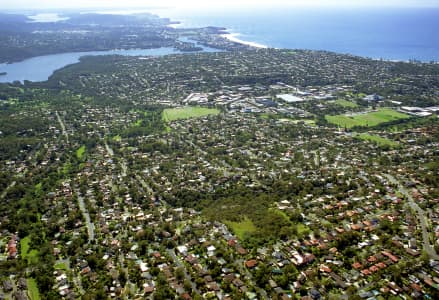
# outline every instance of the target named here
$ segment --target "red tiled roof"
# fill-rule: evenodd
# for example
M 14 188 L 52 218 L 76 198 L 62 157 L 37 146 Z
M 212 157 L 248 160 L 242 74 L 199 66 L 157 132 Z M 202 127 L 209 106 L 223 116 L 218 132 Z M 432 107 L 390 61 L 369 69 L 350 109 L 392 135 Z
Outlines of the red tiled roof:
M 378 262 L 380 263 L 376 264 L 377 267 L 381 269 L 383 269 L 387 267 L 388 266 L 384 263 L 382 262 Z
M 369 275 L 372 273 L 368 270 L 370 269 L 365 269 L 360 272 L 364 275 Z
M 321 272 L 326 273 L 331 273 L 332 271 L 332 269 L 327 266 L 323 265 L 321 265 L 319 269 Z
M 359 224 L 353 224 L 352 226 L 351 224 L 351 229 L 358 231 L 358 230 L 362 229 L 362 226 Z
M 358 262 L 354 262 L 356 263 L 352 264 L 352 267 L 356 269 L 358 269 L 362 268 L 362 264 Z
M 381 253 L 389 258 L 394 262 L 398 262 L 399 259 L 397 257 L 390 253 L 386 251 L 382 251 Z
M 243 255 L 247 254 L 247 252 L 244 248 L 240 247 L 238 247 L 237 250 L 239 254 Z
M 409 286 L 413 287 L 411 288 L 417 291 L 420 292 L 422 291 L 422 289 L 418 284 L 414 283 L 413 283 Z
M 376 262 L 377 260 L 377 258 L 376 257 L 372 255 L 373 256 L 371 256 L 366 260 L 369 262 Z
M 152 293 L 154 290 L 154 286 L 147 286 L 145 287 L 144 288 L 144 292 L 147 293 Z
M 256 266 L 258 262 L 257 261 L 253 259 L 254 260 L 249 260 L 245 262 L 246 267 L 248 268 L 252 268 Z
M 375 266 L 372 266 L 368 269 L 373 273 L 374 273 L 378 271 L 380 269 L 378 267 L 374 265 Z

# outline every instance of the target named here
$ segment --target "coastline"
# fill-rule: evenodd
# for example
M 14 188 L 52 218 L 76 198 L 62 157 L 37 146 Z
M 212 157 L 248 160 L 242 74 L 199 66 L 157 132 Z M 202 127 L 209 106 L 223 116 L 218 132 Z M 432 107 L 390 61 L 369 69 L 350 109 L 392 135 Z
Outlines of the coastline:
M 30 23 L 55 23 L 60 21 L 64 21 L 69 19 L 69 17 L 63 17 L 58 13 L 37 13 L 39 14 L 35 14 L 27 16 L 30 21 L 27 22 Z
M 237 38 L 241 35 L 238 33 L 230 33 L 226 34 L 221 34 L 220 36 L 233 42 L 241 44 L 246 45 L 257 48 L 261 48 L 265 49 L 269 48 L 268 46 L 258 43 L 249 41 L 245 41 L 239 38 Z
M 183 27 L 182 23 L 181 23 L 177 21 L 175 23 L 167 24 L 166 27 L 172 28 L 174 29 L 183 28 Z
M 221 37 L 233 42 L 257 48 L 265 49 L 270 48 L 269 46 L 255 42 L 247 41 L 241 39 L 238 37 L 242 34 L 238 33 L 227 33 L 223 34 L 220 34 Z M 182 21 L 175 21 L 172 23 L 165 26 L 175 29 L 186 28 L 190 28 L 190 26 L 188 27 L 184 25 L 186 24 Z M 203 28 L 198 26 L 193 26 L 197 28 Z

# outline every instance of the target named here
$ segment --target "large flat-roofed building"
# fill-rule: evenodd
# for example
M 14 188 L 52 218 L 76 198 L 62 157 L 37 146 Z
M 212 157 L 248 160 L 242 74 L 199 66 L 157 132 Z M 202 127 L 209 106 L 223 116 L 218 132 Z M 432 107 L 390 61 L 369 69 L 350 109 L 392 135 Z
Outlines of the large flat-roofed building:
M 277 95 L 277 97 L 289 103 L 300 102 L 306 101 L 305 99 L 289 94 L 279 94 L 281 95 Z

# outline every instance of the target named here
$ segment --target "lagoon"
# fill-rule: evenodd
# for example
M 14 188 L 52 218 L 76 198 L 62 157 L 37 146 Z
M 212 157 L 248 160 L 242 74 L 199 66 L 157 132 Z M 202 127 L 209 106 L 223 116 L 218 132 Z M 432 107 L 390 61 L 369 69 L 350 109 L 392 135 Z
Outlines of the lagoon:
M 160 56 L 172 54 L 186 53 L 170 47 L 162 47 L 164 48 L 146 49 L 129 49 L 127 50 L 121 49 L 102 51 L 72 52 L 34 57 L 20 62 L 8 64 L 0 64 L 0 74 L 6 71 L 6 75 L 0 75 L 0 82 L 4 83 L 17 81 L 24 82 L 24 80 L 33 81 L 33 82 L 46 81 L 53 73 L 55 71 L 71 64 L 78 63 L 82 56 L 118 55 L 129 56 Z M 203 46 L 203 52 L 218 52 L 220 50 Z

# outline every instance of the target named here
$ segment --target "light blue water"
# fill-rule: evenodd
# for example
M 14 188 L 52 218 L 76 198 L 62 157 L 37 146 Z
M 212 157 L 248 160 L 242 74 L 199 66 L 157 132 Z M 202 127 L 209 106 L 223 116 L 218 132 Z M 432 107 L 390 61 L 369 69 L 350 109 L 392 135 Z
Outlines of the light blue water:
M 279 9 L 263 9 L 265 10 L 251 9 L 237 11 L 225 10 L 213 12 L 185 12 L 173 10 L 159 10 L 154 12 L 163 17 L 168 17 L 182 22 L 182 27 L 193 27 L 214 26 L 225 27 L 232 33 L 239 33 L 238 38 L 277 48 L 325 50 L 341 53 L 346 53 L 378 59 L 399 60 L 405 60 L 415 59 L 423 61 L 439 61 L 439 8 L 429 9 L 424 8 L 412 9 L 397 8 L 393 9 L 330 9 L 291 8 Z M 181 53 L 171 48 L 161 48 L 144 50 L 121 50 L 68 53 L 36 57 L 14 64 L 0 64 L 0 72 L 7 72 L 7 75 L 0 75 L 0 82 L 11 82 L 17 80 L 44 81 L 56 70 L 70 64 L 78 62 L 80 57 L 86 55 L 104 55 L 108 54 L 133 55 L 161 55 Z M 218 51 L 206 47 L 204 51 Z
M 383 9 L 373 8 L 340 9 L 330 8 L 290 8 L 280 9 L 276 8 L 260 10 L 256 9 L 250 9 L 237 11 L 199 12 L 185 12 L 173 10 L 165 10 L 155 11 L 161 16 L 168 17 L 182 22 L 182 27 L 189 27 L 216 26 L 225 27 L 232 33 L 241 33 L 238 37 L 242 40 L 250 41 L 276 48 L 326 50 L 341 53 L 347 53 L 377 59 L 381 58 L 391 60 L 405 60 L 415 59 L 423 61 L 439 61 L 439 8 L 428 9 L 424 8 L 387 8 Z
M 40 13 L 38 14 L 30 15 L 27 17 L 33 21 L 30 22 L 39 22 L 43 23 L 52 22 L 57 22 L 70 19 L 68 18 L 70 17 L 63 17 L 56 13 Z
M 138 49 L 101 51 L 79 52 L 75 52 L 58 54 L 34 57 L 20 62 L 9 64 L 0 64 L 0 72 L 7 72 L 7 75 L 0 75 L 0 82 L 8 82 L 29 80 L 30 81 L 45 81 L 52 75 L 54 71 L 67 65 L 79 62 L 80 57 L 87 55 L 114 55 L 137 56 L 160 56 L 164 55 L 181 53 L 183 52 L 171 48 L 163 47 L 165 48 L 149 49 Z M 219 51 L 219 50 L 203 46 L 204 52 L 210 52 Z

